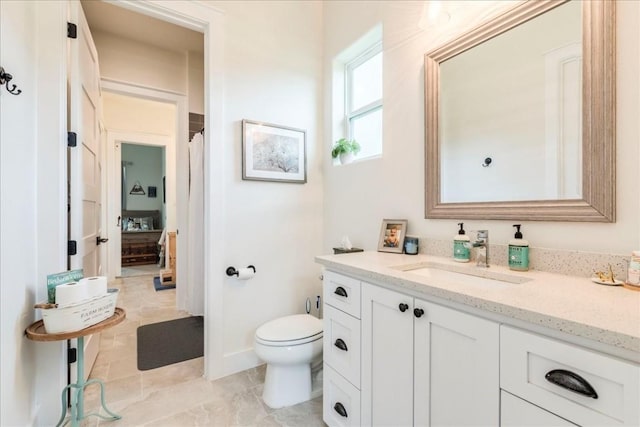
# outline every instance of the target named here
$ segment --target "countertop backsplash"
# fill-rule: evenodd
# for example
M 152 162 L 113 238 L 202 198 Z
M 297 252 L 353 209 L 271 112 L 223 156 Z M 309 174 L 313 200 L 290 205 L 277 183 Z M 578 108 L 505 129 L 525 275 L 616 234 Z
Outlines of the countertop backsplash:
M 553 273 L 581 277 L 593 277 L 595 271 L 607 271 L 610 264 L 617 279 L 624 280 L 626 279 L 627 262 L 630 256 L 574 251 L 531 247 L 529 251 L 529 264 L 531 269 Z M 453 242 L 449 240 L 437 240 L 426 238 L 419 238 L 419 253 L 429 255 L 447 257 L 452 257 L 453 247 Z M 489 244 L 489 264 L 507 266 L 508 245 L 498 244 Z M 472 249 L 470 262 L 475 262 L 476 250 Z

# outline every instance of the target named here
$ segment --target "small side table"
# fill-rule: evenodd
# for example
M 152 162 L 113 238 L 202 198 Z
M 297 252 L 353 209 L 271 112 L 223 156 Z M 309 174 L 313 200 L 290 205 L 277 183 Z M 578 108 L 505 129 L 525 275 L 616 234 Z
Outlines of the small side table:
M 44 324 L 42 320 L 36 322 L 30 325 L 25 331 L 27 338 L 36 341 L 52 341 L 65 340 L 77 338 L 78 351 L 77 364 L 77 379 L 76 383 L 67 385 L 62 391 L 62 413 L 56 427 L 60 427 L 66 417 L 67 409 L 67 390 L 74 389 L 71 393 L 71 410 L 70 417 L 71 425 L 75 427 L 79 426 L 80 421 L 91 416 L 97 416 L 106 420 L 114 420 L 121 419 L 122 417 L 110 411 L 106 406 L 104 395 L 104 384 L 102 380 L 98 379 L 92 379 L 85 382 L 84 377 L 84 336 L 90 335 L 101 332 L 103 330 L 114 326 L 122 322 L 126 316 L 124 309 L 116 307 L 113 316 L 101 322 L 81 330 L 72 332 L 48 334 L 44 328 Z M 84 415 L 84 388 L 89 385 L 97 382 L 100 386 L 100 394 L 102 407 L 109 416 L 102 415 L 97 412 Z

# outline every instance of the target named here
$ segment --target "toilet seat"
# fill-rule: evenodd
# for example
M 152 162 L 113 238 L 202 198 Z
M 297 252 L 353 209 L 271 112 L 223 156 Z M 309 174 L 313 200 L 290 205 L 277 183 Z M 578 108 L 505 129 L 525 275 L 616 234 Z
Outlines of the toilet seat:
M 322 338 L 322 320 L 307 314 L 301 314 L 282 317 L 265 323 L 256 330 L 255 336 L 256 342 L 260 343 L 264 345 L 283 347 L 305 344 Z

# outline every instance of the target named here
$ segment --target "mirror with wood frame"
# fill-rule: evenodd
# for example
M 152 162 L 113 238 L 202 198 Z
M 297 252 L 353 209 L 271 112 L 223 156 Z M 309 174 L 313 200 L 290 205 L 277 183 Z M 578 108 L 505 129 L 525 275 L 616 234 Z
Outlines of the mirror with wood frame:
M 499 219 L 615 222 L 615 2 L 605 0 L 581 1 L 531 0 L 514 7 L 492 20 L 425 55 L 426 218 Z

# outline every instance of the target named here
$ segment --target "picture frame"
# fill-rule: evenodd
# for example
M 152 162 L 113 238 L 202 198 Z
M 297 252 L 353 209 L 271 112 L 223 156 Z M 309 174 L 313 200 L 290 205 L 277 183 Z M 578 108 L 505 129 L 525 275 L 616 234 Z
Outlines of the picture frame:
M 404 243 L 407 227 L 407 220 L 401 219 L 383 219 L 380 234 L 378 246 L 378 251 L 380 252 L 403 253 Z
M 304 184 L 307 180 L 306 139 L 306 130 L 262 122 L 253 121 L 244 119 L 242 123 L 242 180 L 249 180 L 283 182 Z

